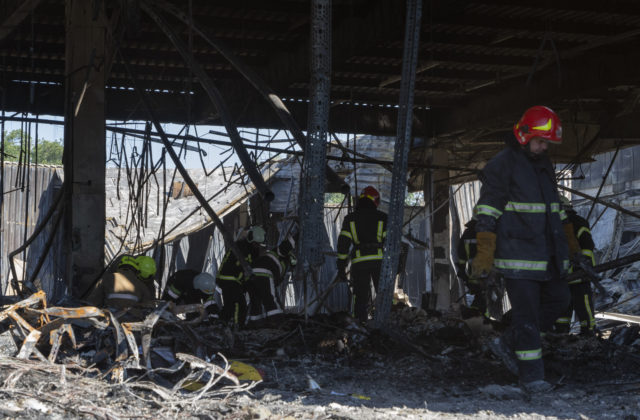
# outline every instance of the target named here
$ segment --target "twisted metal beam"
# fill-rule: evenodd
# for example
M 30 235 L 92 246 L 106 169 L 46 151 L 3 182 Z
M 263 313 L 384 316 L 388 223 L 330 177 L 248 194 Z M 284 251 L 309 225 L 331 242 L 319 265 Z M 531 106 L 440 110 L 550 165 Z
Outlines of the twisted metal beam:
M 201 85 L 215 106 L 227 131 L 233 147 L 236 152 L 248 175 L 258 191 L 265 201 L 269 202 L 274 199 L 274 194 L 266 184 L 261 174 L 249 155 L 239 134 L 236 126 L 232 123 L 232 119 L 229 111 L 219 91 L 204 69 L 196 59 L 182 40 L 171 28 L 169 24 L 146 3 L 142 2 L 140 7 L 151 17 L 170 40 L 182 56 L 198 79 Z
M 286 106 L 272 88 L 266 84 L 259 75 L 235 56 L 230 49 L 222 41 L 218 40 L 196 24 L 190 19 L 189 15 L 170 3 L 164 0 L 154 0 L 153 4 L 190 26 L 199 36 L 223 55 L 236 70 L 245 77 L 265 99 L 280 119 L 288 131 L 290 131 L 299 146 L 304 150 L 307 144 L 307 140 L 304 134 Z M 327 181 L 332 185 L 336 185 L 346 195 L 349 191 L 349 187 L 339 175 L 329 167 L 325 166 Z

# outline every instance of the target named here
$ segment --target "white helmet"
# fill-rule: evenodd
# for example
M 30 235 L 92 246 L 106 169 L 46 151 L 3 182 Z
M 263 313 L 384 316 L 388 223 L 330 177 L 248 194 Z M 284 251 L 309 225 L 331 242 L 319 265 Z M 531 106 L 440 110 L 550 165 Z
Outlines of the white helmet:
M 193 284 L 194 288 L 201 291 L 206 294 L 210 295 L 214 294 L 216 286 L 216 282 L 215 277 L 208 273 L 203 272 L 195 276 L 193 280 Z

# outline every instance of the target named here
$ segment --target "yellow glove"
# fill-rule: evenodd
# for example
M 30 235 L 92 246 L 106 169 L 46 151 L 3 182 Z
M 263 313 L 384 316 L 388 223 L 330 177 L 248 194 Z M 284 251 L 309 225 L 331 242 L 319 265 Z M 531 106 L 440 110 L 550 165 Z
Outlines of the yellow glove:
M 477 278 L 486 277 L 492 269 L 494 260 L 494 254 L 496 246 L 496 234 L 492 232 L 477 232 L 476 236 L 477 244 L 477 253 L 472 262 L 472 277 Z
M 569 256 L 572 257 L 577 254 L 581 254 L 581 249 L 577 239 L 574 232 L 574 228 L 572 222 L 567 224 L 563 224 L 563 229 L 566 236 L 569 249 Z

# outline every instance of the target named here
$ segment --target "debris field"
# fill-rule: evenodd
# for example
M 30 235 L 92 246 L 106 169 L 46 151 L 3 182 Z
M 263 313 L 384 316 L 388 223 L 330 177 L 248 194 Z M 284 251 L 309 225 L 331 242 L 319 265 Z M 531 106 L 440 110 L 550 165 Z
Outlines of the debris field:
M 640 365 L 638 328 L 618 323 L 602 329 L 599 337 L 548 334 L 543 341 L 547 377 L 557 385 L 550 394 L 532 396 L 522 393 L 514 377 L 491 354 L 485 343 L 497 335 L 501 327 L 476 318 L 463 320 L 450 313 L 430 312 L 402 305 L 394 305 L 388 325 L 379 331 L 360 324 L 343 312 L 306 318 L 290 314 L 282 320 L 251 329 L 235 330 L 203 316 L 184 321 L 185 312 L 205 313 L 196 305 L 178 307 L 161 301 L 154 307 L 114 313 L 93 307 L 48 307 L 43 291 L 3 308 L 0 317 L 3 327 L 0 363 L 0 413 L 11 418 L 174 418 L 179 415 L 188 418 L 270 419 L 441 418 L 604 418 L 637 419 L 640 412 Z

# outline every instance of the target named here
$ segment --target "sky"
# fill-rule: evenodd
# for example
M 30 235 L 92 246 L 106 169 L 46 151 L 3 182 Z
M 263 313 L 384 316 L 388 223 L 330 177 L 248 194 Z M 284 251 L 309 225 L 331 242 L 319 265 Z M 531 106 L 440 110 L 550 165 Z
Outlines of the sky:
M 205 166 L 208 171 L 217 166 L 222 160 L 227 159 L 224 166 L 232 166 L 240 163 L 237 155 L 226 146 L 222 146 L 207 144 L 201 144 L 201 149 L 207 154 L 200 157 L 197 149 L 197 142 L 187 142 L 192 148 L 181 155 L 181 160 L 187 169 L 199 169 Z M 285 142 L 275 142 L 271 147 L 284 149 L 289 145 L 286 134 L 282 131 L 262 129 L 256 137 L 256 129 L 246 129 L 238 128 L 240 136 L 253 142 L 257 139 L 261 146 L 268 146 L 264 142 L 272 138 Z M 216 140 L 229 141 L 224 127 L 218 126 L 191 126 L 189 134 L 203 138 Z M 38 123 L 38 138 L 51 141 L 53 140 L 62 141 L 64 134 L 63 126 L 58 124 Z M 106 155 L 108 160 L 112 157 L 116 159 L 114 151 L 119 148 L 121 136 L 108 130 L 106 142 Z M 126 143 L 127 155 L 130 156 L 135 147 L 139 154 L 142 150 L 143 140 L 130 137 Z M 125 124 L 121 122 L 107 121 L 107 125 L 115 125 L 137 130 L 145 131 L 145 122 L 129 122 Z M 163 124 L 163 130 L 168 134 L 185 134 L 184 127 L 176 124 Z M 163 147 L 160 143 L 152 142 L 152 155 L 155 162 L 160 158 Z M 14 121 L 5 121 L 5 132 L 21 128 L 21 123 Z M 41 115 L 39 119 L 62 121 L 60 117 Z M 176 167 L 167 155 L 167 168 Z M 259 156 L 266 157 L 273 156 L 273 153 L 264 152 Z M 33 136 L 35 136 L 35 123 L 32 123 L 31 130 Z M 222 134 L 209 134 L 210 129 Z M 106 166 L 115 166 L 114 162 L 109 162 Z M 28 114 L 27 118 L 36 118 Z M 248 150 L 250 154 L 253 150 Z

